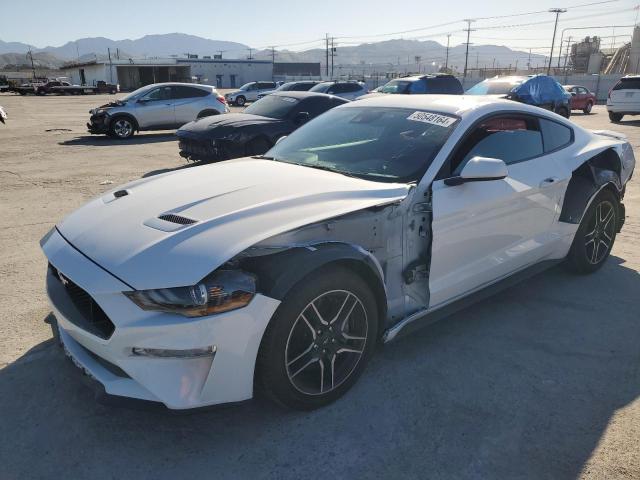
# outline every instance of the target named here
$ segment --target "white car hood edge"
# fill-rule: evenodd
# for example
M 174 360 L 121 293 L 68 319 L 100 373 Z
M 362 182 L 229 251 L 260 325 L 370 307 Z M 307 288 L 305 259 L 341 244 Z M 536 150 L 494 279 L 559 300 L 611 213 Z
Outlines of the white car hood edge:
M 167 288 L 194 284 L 234 256 L 255 244 L 273 236 L 310 224 L 366 208 L 397 202 L 405 198 L 410 189 L 410 185 L 373 182 L 315 169 L 266 160 L 240 159 L 184 169 L 127 184 L 91 201 L 64 219 L 57 227 L 66 240 L 91 260 L 137 289 Z M 195 220 L 195 224 L 183 226 L 159 220 L 158 215 L 171 213 Z M 113 192 L 126 190 L 126 196 L 115 198 Z

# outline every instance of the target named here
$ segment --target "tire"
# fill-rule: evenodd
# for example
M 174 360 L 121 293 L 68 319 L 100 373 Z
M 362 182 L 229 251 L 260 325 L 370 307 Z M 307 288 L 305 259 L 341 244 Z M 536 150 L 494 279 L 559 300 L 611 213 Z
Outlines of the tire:
M 130 118 L 122 116 L 117 116 L 112 119 L 109 130 L 111 135 L 116 138 L 122 140 L 130 138 L 134 135 L 135 131 L 135 124 Z
M 583 110 L 583 113 L 586 114 L 590 114 L 593 106 L 593 104 L 592 102 L 588 102 Z
M 249 156 L 261 155 L 267 152 L 272 146 L 272 145 L 268 140 L 263 137 L 259 137 L 252 140 L 246 145 L 245 150 L 246 155 Z
M 235 101 L 235 105 L 240 106 L 244 106 L 246 102 L 246 98 L 243 96 L 238 96 Z
M 214 110 L 204 110 L 197 115 L 196 120 L 210 116 L 218 115 L 220 113 Z
M 622 119 L 624 115 L 619 113 L 609 112 L 609 118 L 611 122 L 620 122 Z
M 576 273 L 586 274 L 594 272 L 602 267 L 609 255 L 614 244 L 617 231 L 619 210 L 617 197 L 610 190 L 603 190 L 593 201 L 585 213 L 575 236 L 567 258 L 567 266 Z
M 560 107 L 557 109 L 557 113 L 563 117 L 565 118 L 569 118 L 570 117 L 570 113 L 568 108 L 564 107 Z
M 326 267 L 307 276 L 287 294 L 268 326 L 262 341 L 256 366 L 257 384 L 272 400 L 286 407 L 299 410 L 310 410 L 322 407 L 336 400 L 347 392 L 362 373 L 374 350 L 378 333 L 378 311 L 374 295 L 363 279 L 348 269 L 341 267 Z

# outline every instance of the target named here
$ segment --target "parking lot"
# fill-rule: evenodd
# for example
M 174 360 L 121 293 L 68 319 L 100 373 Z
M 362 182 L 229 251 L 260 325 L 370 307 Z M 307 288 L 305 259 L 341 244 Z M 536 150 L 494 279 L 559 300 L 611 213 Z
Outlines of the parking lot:
M 380 348 L 361 379 L 345 397 L 324 409 L 308 413 L 288 412 L 260 399 L 241 405 L 182 415 L 159 411 L 140 411 L 96 403 L 85 379 L 51 339 L 44 285 L 46 262 L 37 241 L 66 214 L 115 185 L 146 176 L 188 167 L 179 155 L 173 132 L 142 133 L 125 142 L 86 133 L 87 110 L 107 102 L 111 96 L 28 97 L 0 94 L 0 102 L 10 117 L 0 128 L 0 409 L 2 440 L 0 444 L 0 479 L 32 478 L 322 478 L 640 478 L 640 179 L 631 180 L 625 200 L 627 219 L 608 262 L 596 275 L 576 276 L 556 267 L 421 331 Z M 640 119 L 611 125 L 604 106 L 595 107 L 592 115 L 574 114 L 573 121 L 588 128 L 615 130 L 627 134 L 640 160 Z

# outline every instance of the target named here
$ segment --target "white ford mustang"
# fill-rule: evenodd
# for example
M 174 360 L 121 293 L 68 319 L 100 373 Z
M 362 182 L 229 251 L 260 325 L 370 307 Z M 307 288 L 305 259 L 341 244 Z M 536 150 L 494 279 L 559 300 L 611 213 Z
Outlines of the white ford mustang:
M 605 262 L 624 220 L 623 194 L 635 164 L 633 151 L 623 136 L 610 132 L 589 132 L 551 112 L 514 102 L 466 96 L 391 96 L 372 98 L 336 108 L 311 121 L 258 158 L 245 158 L 192 168 L 136 181 L 96 198 L 60 222 L 40 243 L 49 261 L 47 286 L 60 338 L 68 354 L 111 395 L 159 402 L 176 410 L 250 399 L 256 386 L 287 407 L 307 409 L 323 406 L 345 393 L 362 372 L 378 340 L 384 342 L 445 315 L 487 293 L 561 260 L 577 272 L 594 272 Z

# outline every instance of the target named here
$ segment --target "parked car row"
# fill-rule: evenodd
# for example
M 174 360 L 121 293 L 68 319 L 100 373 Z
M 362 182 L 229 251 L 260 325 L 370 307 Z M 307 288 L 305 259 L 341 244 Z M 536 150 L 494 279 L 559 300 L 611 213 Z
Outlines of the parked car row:
M 74 85 L 67 81 L 56 79 L 43 82 L 33 82 L 27 83 L 14 87 L 8 87 L 7 91 L 11 91 L 24 96 L 30 94 L 43 96 L 48 94 L 71 95 L 98 94 L 102 93 L 117 94 L 120 90 L 118 85 L 110 84 L 104 81 L 98 81 L 95 86 L 85 85 Z

